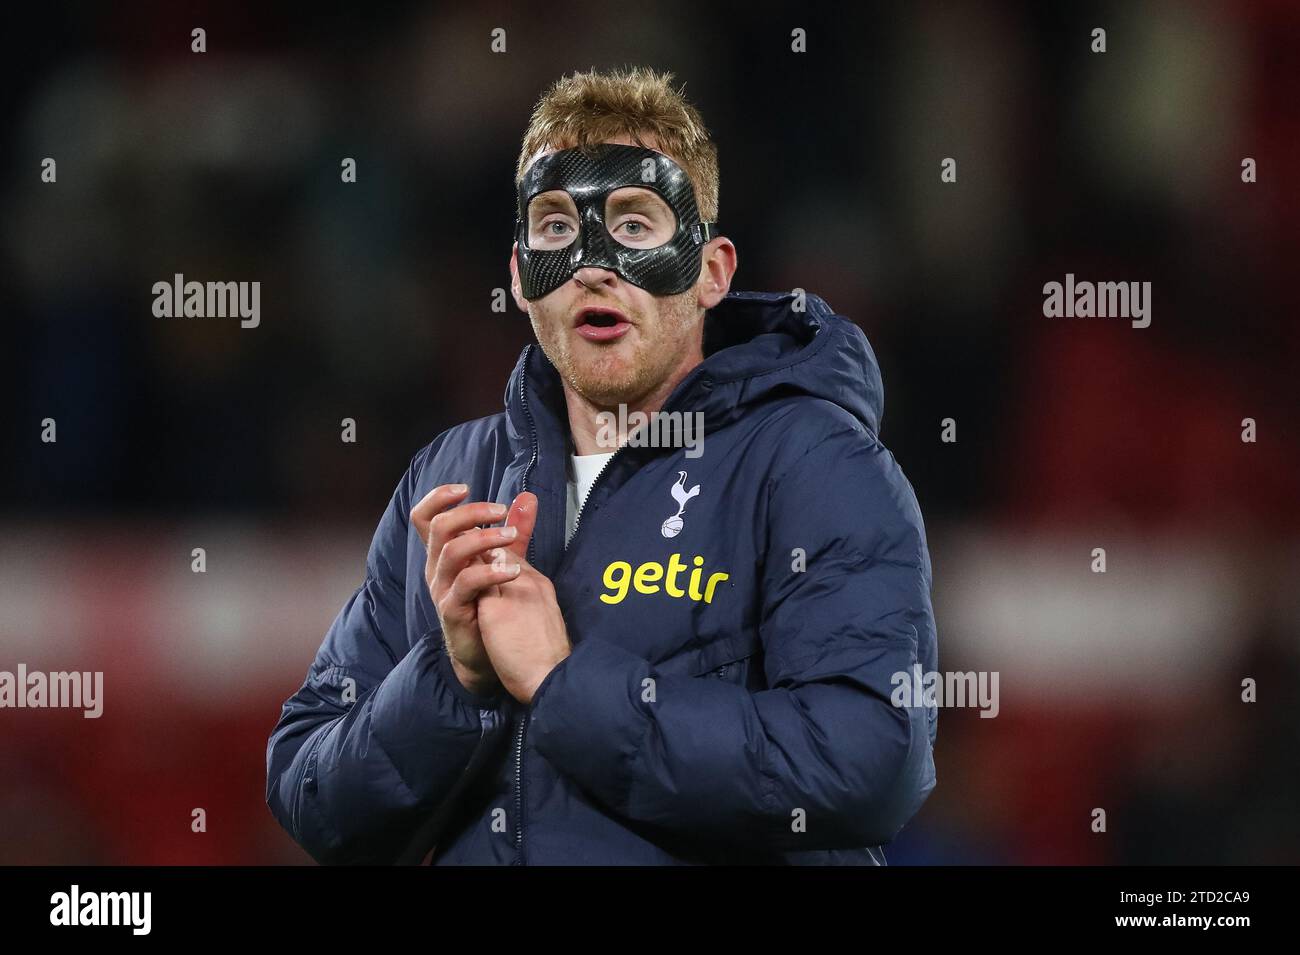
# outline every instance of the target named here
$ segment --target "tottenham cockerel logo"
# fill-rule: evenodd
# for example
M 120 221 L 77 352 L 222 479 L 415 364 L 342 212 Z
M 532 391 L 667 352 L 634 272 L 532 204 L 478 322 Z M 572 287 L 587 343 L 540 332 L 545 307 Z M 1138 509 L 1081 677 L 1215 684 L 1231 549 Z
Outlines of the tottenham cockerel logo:
M 679 471 L 679 478 L 670 489 L 671 496 L 678 504 L 678 508 L 675 514 L 666 519 L 661 526 L 661 535 L 666 538 L 673 538 L 681 532 L 684 526 L 682 515 L 688 502 L 700 493 L 701 489 L 698 483 L 688 491 L 684 488 L 687 477 L 687 471 Z

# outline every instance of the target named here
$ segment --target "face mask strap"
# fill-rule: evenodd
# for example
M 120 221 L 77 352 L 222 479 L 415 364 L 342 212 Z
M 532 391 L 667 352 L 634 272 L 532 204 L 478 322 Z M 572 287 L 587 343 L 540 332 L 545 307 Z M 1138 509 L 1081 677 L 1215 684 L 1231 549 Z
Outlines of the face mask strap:
M 694 245 L 699 246 L 703 245 L 720 235 L 717 222 L 701 222 L 691 227 L 690 233 Z

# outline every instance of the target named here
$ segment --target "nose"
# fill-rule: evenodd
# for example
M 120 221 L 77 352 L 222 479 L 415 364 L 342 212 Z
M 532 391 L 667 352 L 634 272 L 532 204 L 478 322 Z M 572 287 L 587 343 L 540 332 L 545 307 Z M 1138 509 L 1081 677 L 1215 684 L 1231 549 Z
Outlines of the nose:
M 588 288 L 596 287 L 603 284 L 608 285 L 613 283 L 616 278 L 616 273 L 606 268 L 594 266 L 586 266 L 574 271 L 573 276 L 579 283 Z

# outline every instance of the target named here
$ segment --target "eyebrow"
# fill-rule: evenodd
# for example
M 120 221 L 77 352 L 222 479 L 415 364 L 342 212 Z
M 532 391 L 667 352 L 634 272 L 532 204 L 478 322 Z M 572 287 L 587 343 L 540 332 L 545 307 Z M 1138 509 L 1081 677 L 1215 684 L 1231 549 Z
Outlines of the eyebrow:
M 654 193 L 641 192 L 614 198 L 609 201 L 609 210 L 617 212 L 629 210 L 663 213 L 667 207 L 665 202 Z M 531 200 L 529 208 L 530 214 L 543 215 L 553 211 L 557 211 L 571 214 L 573 208 L 571 199 L 566 200 L 568 195 L 560 196 L 541 194 Z
M 541 212 L 556 211 L 570 211 L 571 207 L 571 199 L 568 203 L 561 197 L 550 195 L 541 195 L 533 199 L 530 205 L 530 209 Z
M 654 194 L 637 193 L 616 198 L 610 200 L 610 208 L 615 210 L 636 209 L 662 211 L 666 204 Z

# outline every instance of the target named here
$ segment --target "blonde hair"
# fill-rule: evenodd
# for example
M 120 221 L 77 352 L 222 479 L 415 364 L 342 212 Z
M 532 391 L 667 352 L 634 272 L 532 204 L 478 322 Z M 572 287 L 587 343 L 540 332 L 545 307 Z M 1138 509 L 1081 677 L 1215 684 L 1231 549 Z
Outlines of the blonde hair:
M 672 88 L 673 73 L 661 73 L 641 66 L 605 72 L 575 72 L 556 81 L 537 102 L 524 137 L 517 166 L 516 185 L 521 181 L 531 158 L 542 148 L 585 148 L 624 135 L 644 146 L 643 137 L 655 139 L 655 148 L 673 158 L 690 177 L 702 221 L 717 222 L 719 187 L 717 152 L 698 110 L 684 99 L 684 84 L 679 92 Z

